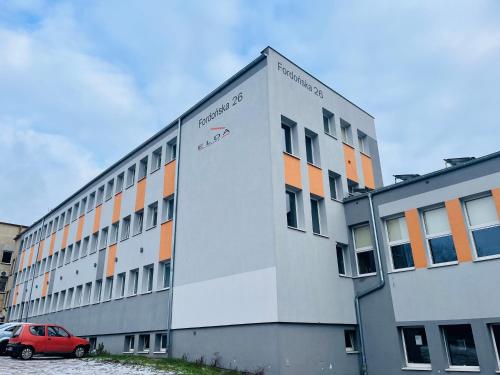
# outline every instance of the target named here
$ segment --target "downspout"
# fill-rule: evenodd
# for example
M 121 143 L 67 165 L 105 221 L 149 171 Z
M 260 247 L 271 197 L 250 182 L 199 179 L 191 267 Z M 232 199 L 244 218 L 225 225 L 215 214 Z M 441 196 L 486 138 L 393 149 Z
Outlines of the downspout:
M 360 375 L 367 375 L 368 373 L 364 340 L 364 334 L 362 320 L 361 316 L 360 301 L 362 298 L 374 292 L 383 288 L 385 284 L 385 279 L 382 264 L 377 229 L 377 224 L 375 217 L 371 191 L 368 195 L 370 210 L 370 215 L 373 227 L 377 265 L 379 278 L 379 282 L 374 286 L 356 295 L 355 300 L 355 305 L 356 317 L 358 325 L 360 348 L 359 348 L 361 360 L 361 366 Z
M 41 238 L 39 238 L 36 257 L 34 262 L 35 266 L 33 267 L 31 272 L 32 274 L 30 290 L 28 298 L 28 307 L 25 321 L 26 323 L 28 319 L 30 302 L 32 294 L 35 276 L 35 272 L 38 271 L 36 264 L 39 255 L 40 249 L 40 244 Z M 41 228 L 43 229 L 45 221 L 45 215 L 42 220 Z M 21 313 L 21 321 L 23 320 L 24 306 Z M 42 234 L 45 236 L 45 233 Z
M 171 341 L 172 343 L 171 337 L 173 296 L 173 292 L 174 286 L 173 287 L 175 264 L 176 234 L 177 224 L 178 191 L 179 181 L 180 160 L 181 140 L 181 130 L 182 118 L 178 117 L 178 124 L 176 146 L 176 160 L 175 183 L 173 225 L 172 251 L 170 263 L 170 281 L 169 302 L 168 309 L 167 332 L 167 356 L 172 358 Z

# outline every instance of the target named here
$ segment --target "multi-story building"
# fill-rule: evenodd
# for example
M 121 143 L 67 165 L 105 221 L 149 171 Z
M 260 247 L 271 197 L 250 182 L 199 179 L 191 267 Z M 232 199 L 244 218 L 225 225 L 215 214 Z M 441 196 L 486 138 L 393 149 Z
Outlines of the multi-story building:
M 484 288 L 482 275 L 472 283 L 469 277 L 496 265 L 495 236 L 486 233 L 486 258 L 472 243 L 483 226 L 469 226 L 450 215 L 449 231 L 444 235 L 444 215 L 467 209 L 469 198 L 483 199 L 475 207 L 487 210 L 490 219 L 500 180 L 499 155 L 493 155 L 399 184 L 383 188 L 373 117 L 272 49 L 267 47 L 255 60 L 159 132 L 94 179 L 31 226 L 22 236 L 14 293 L 10 299 L 9 319 L 61 323 L 110 351 L 214 360 L 223 367 L 263 371 L 267 374 L 357 374 L 361 371 L 384 375 L 424 369 L 438 374 L 458 366 L 439 357 L 448 344 L 450 358 L 463 342 L 465 357 L 470 358 L 470 339 L 446 327 L 455 324 L 486 324 L 493 334 L 500 311 L 490 299 L 488 307 L 454 299 L 465 296 L 457 291 L 463 286 L 471 298 L 478 298 L 474 288 Z M 460 366 L 460 370 L 488 371 L 496 366 L 494 341 L 482 336 L 482 346 L 476 345 L 480 365 Z M 463 240 L 469 243 L 469 261 L 464 261 Z M 443 322 L 443 342 L 433 330 Z M 458 257 L 451 261 L 450 237 Z M 443 285 L 454 269 L 453 285 Z M 423 233 L 423 223 L 437 227 Z M 485 227 L 496 229 L 498 218 Z M 435 247 L 437 260 L 430 261 Z
M 15 247 L 16 239 L 19 235 L 26 227 L 21 225 L 2 222 L 0 222 L 0 322 L 4 322 L 7 314 L 7 305 L 6 301 L 8 301 L 9 287 L 10 276 L 12 272 L 12 268 L 15 263 L 16 256 Z

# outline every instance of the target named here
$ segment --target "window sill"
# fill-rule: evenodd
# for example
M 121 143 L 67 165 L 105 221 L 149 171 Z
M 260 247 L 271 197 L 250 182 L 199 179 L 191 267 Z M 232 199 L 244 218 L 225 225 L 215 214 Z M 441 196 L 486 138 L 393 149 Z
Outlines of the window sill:
M 150 174 L 152 174 L 158 171 L 159 169 L 160 171 L 161 166 L 158 166 L 158 167 L 150 172 Z
M 319 233 L 317 233 L 313 232 L 313 235 L 327 239 L 329 239 L 329 236 Z
M 134 353 L 134 350 L 130 350 L 132 351 L 124 351 L 121 353 L 125 354 L 129 354 Z
M 170 287 L 164 287 L 166 288 L 162 288 L 157 290 L 158 292 L 163 291 L 170 290 Z
M 9 265 L 12 263 L 2 262 L 0 264 L 5 265 Z
M 154 225 L 149 227 L 145 230 L 148 231 L 157 227 L 157 225 Z
M 137 182 L 139 183 L 141 181 L 147 178 L 145 177 L 147 176 L 142 176 L 144 177 L 139 178 Z
M 359 275 L 352 277 L 355 279 L 359 279 L 369 277 L 375 276 L 377 275 L 376 271 L 375 273 L 370 273 Z
M 161 222 L 163 223 L 160 224 L 165 224 L 169 222 L 173 221 L 173 218 L 168 218 L 170 219 L 167 219 Z
M 352 276 L 345 274 L 339 274 L 339 277 L 343 278 L 352 279 L 353 279 L 353 276 Z
M 356 350 L 346 350 L 346 354 L 359 354 L 360 352 Z
M 307 162 L 307 165 L 312 166 L 310 167 L 316 168 L 320 170 L 322 170 L 322 168 L 320 166 L 310 162 Z
M 94 208 L 90 209 L 86 212 L 89 213 L 94 210 L 92 209 Z
M 152 290 L 150 291 L 146 291 L 140 294 L 144 295 L 148 294 L 152 294 L 153 291 Z
M 105 200 L 105 202 L 107 202 L 112 199 L 113 195 L 109 196 L 111 197 L 106 197 Z
M 480 371 L 480 367 L 472 366 L 461 366 L 459 367 L 450 367 L 445 369 L 446 372 L 472 372 L 479 373 Z
M 150 353 L 149 350 L 145 350 L 147 351 L 138 351 L 137 354 L 149 354 Z
M 166 354 L 166 350 L 162 350 L 160 351 L 156 351 L 152 353 L 154 354 Z
M 350 144 L 345 141 L 342 141 L 343 144 L 353 149 L 354 149 L 354 146 Z
M 298 156 L 285 151 L 283 151 L 283 154 L 287 155 L 298 160 L 300 160 L 300 156 L 299 158 Z
M 402 367 L 402 370 L 409 371 L 432 371 L 432 367 L 420 367 L 414 366 L 416 367 L 410 366 L 405 366 L 407 367 Z
M 114 196 L 115 194 L 115 196 L 121 193 L 122 193 L 123 189 L 123 188 L 115 192 Z
M 142 232 L 143 231 L 136 233 L 131 236 L 134 237 L 135 237 L 141 234 Z
M 369 158 L 371 158 L 371 157 L 368 153 L 361 151 L 360 150 L 360 154 L 361 154 Z
M 498 255 L 493 255 L 481 257 L 479 257 L 473 260 L 473 262 L 479 262 L 491 260 L 498 259 L 500 259 L 500 254 L 496 254 Z
M 292 230 L 297 231 L 304 233 L 305 233 L 307 232 L 303 229 L 295 227 L 287 226 L 287 228 Z
M 387 272 L 389 274 L 399 273 L 404 272 L 413 271 L 417 268 L 413 267 L 409 267 L 405 268 L 397 269 Z
M 123 296 L 119 296 L 121 297 L 116 297 L 115 300 L 120 300 L 126 298 Z
M 135 185 L 133 183 L 125 187 L 126 190 L 132 187 L 133 186 Z
M 325 134 L 330 137 L 336 140 L 338 140 L 338 138 L 334 135 L 325 131 L 324 130 L 324 134 Z
M 340 200 L 339 199 L 330 197 L 331 201 L 336 202 L 341 204 L 344 203 Z
M 460 263 L 457 261 L 453 261 L 451 262 L 447 262 L 435 264 L 433 264 L 427 267 L 429 269 L 438 268 L 442 267 L 458 265 Z
M 126 297 L 129 298 L 134 297 L 138 295 L 136 292 L 135 294 L 131 294 Z
M 120 242 L 123 242 L 129 239 L 129 237 L 122 239 L 120 239 Z

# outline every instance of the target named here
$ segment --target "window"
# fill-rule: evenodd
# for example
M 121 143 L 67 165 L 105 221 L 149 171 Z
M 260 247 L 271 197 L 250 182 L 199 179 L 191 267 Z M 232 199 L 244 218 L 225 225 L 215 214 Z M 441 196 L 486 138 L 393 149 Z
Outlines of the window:
M 99 188 L 97 192 L 96 205 L 97 206 L 103 203 L 104 190 L 104 185 L 100 187 Z
M 2 254 L 2 257 L 1 262 L 3 263 L 10 264 L 12 259 L 12 255 L 13 253 L 12 251 L 4 250 Z
M 431 364 L 426 334 L 424 327 L 405 327 L 401 329 L 401 334 L 406 364 L 407 367 L 418 368 L 424 368 L 431 369 Z
M 79 215 L 79 216 L 83 216 L 85 212 L 87 203 L 87 197 L 84 197 L 81 202 L 80 210 Z
M 59 253 L 59 262 L 58 267 L 60 267 L 64 264 L 65 258 L 66 249 L 61 249 Z M 50 258 L 49 256 L 47 264 L 47 268 L 50 268 L 51 258 L 50 260 L 51 256 Z
M 409 240 L 407 226 L 405 217 L 400 217 L 386 220 L 386 226 L 392 265 L 394 270 L 406 269 L 414 267 L 414 263 L 411 246 Z
M 166 353 L 167 349 L 167 335 L 165 334 L 156 334 L 156 346 L 155 350 L 161 353 Z
M 457 260 L 456 252 L 451 234 L 446 209 L 443 207 L 425 211 L 423 212 L 427 243 L 430 251 L 433 264 L 446 263 L 453 262 Z
M 111 179 L 107 184 L 106 195 L 105 199 L 107 200 L 111 199 L 112 196 L 114 191 L 114 179 Z
M 102 285 L 102 280 L 96 280 L 94 296 L 94 303 L 98 303 L 101 301 Z
M 343 197 L 342 189 L 341 176 L 338 174 L 334 172 L 330 171 L 328 171 L 329 178 L 329 182 L 330 198 L 336 200 L 341 200 Z
M 174 211 L 174 197 L 168 197 L 170 198 L 165 198 L 163 199 L 162 212 L 162 222 L 168 221 L 173 219 Z
M 344 330 L 345 348 L 347 353 L 348 352 L 355 352 L 357 351 L 357 347 L 356 332 L 354 329 L 347 329 L 349 330 Z
M 161 270 L 160 288 L 165 289 L 170 287 L 170 262 L 165 262 L 160 264 Z
M 287 225 L 290 227 L 296 228 L 298 227 L 297 216 L 297 204 L 296 193 L 287 190 L 286 193 L 286 211 Z
M 117 291 L 116 289 L 117 294 L 117 298 L 119 298 L 124 297 L 125 293 L 125 273 L 121 273 L 117 275 Z
M 348 191 L 350 195 L 354 194 L 358 188 L 359 186 L 360 185 L 356 182 L 349 179 L 347 179 L 348 187 Z
M 112 224 L 111 228 L 110 239 L 110 244 L 115 244 L 118 240 L 119 226 L 119 222 L 115 222 L 117 223 Z
M 144 279 L 143 286 L 143 291 L 144 293 L 153 291 L 153 278 L 154 270 L 153 265 L 149 265 L 145 267 L 144 266 L 143 281 Z
M 115 194 L 116 194 L 122 191 L 123 190 L 124 180 L 124 174 L 122 171 L 117 177 L 116 181 L 116 185 Z
M 460 369 L 467 367 L 473 369 L 479 370 L 479 365 L 472 330 L 470 325 L 449 325 L 442 327 L 443 334 L 448 356 L 449 366 L 451 370 L 456 368 Z
M 90 337 L 89 340 L 89 351 L 92 352 L 97 349 L 97 338 L 95 337 Z
M 73 245 L 69 245 L 67 249 L 66 254 L 65 264 L 69 264 L 71 262 L 73 250 Z
M 127 173 L 127 188 L 133 185 L 135 181 L 135 177 L 136 165 L 134 164 L 128 168 Z
M 48 326 L 47 328 L 48 336 L 53 337 L 68 337 L 70 336 L 69 333 L 62 328 L 57 326 Z
M 99 249 L 103 249 L 106 248 L 107 244 L 108 236 L 108 227 L 106 227 L 101 230 Z
M 134 222 L 134 235 L 136 235 L 142 233 L 143 227 L 143 219 L 144 211 L 142 210 L 135 213 Z
M 363 132 L 358 131 L 358 143 L 359 151 L 365 154 L 365 155 L 369 155 L 369 148 L 368 139 L 366 135 L 367 134 L 361 133 Z
M 498 324 L 494 324 L 490 326 L 492 338 L 493 340 L 493 345 L 495 350 L 497 361 L 497 366 L 499 366 L 500 368 L 500 325 Z
M 68 290 L 66 304 L 66 308 L 68 309 L 72 307 L 73 297 L 74 292 L 74 288 L 71 288 L 69 289 Z
M 122 219 L 121 239 L 122 241 L 128 239 L 130 234 L 130 227 L 131 217 L 130 215 Z
M 321 227 L 320 210 L 320 206 L 321 202 L 317 199 L 311 197 L 310 201 L 311 203 L 311 209 L 312 223 L 313 233 L 317 234 L 321 234 Z
M 148 219 L 147 226 L 148 224 L 148 229 L 156 226 L 157 225 L 158 209 L 158 204 L 156 201 L 148 206 Z
M 147 173 L 148 156 L 147 158 L 147 156 L 140 160 L 139 165 L 138 181 L 139 181 L 145 177 L 146 177 Z
M 176 138 L 175 138 L 167 143 L 166 152 L 166 162 L 168 162 L 172 161 L 176 159 L 177 147 Z
M 137 269 L 133 269 L 135 270 L 130 271 L 129 284 L 129 295 L 136 295 L 138 292 L 138 286 L 139 274 L 139 270 Z
M 45 336 L 45 326 L 41 325 L 39 326 L 31 325 L 29 329 L 30 333 L 35 336 Z
M 150 348 L 150 336 L 149 334 L 145 334 L 143 335 L 139 335 L 139 352 L 149 352 Z
M 78 285 L 76 289 L 75 296 L 74 307 L 78 307 L 81 305 L 82 297 L 83 286 L 82 285 Z
M 135 337 L 132 335 L 127 335 L 129 336 L 125 336 L 124 352 L 129 353 L 135 352 L 134 351 L 134 345 Z
M 374 254 L 370 230 L 368 225 L 364 225 L 353 228 L 354 247 L 355 249 L 356 260 L 358 271 L 358 275 L 370 275 L 376 273 Z
M 83 242 L 81 246 L 81 257 L 85 257 L 87 255 L 89 243 L 90 238 L 88 236 L 83 239 Z
M 92 289 L 92 282 L 89 282 L 85 284 L 84 296 L 83 300 L 83 304 L 86 305 L 90 304 L 91 293 Z
M 306 149 L 306 154 L 307 162 L 313 164 L 314 164 L 313 145 L 313 141 L 311 137 L 306 135 L 305 137 Z
M 94 207 L 95 202 L 96 194 L 97 193 L 93 192 L 89 195 L 89 204 L 88 202 L 87 212 L 90 212 Z
M 161 167 L 161 159 L 162 153 L 162 149 L 161 147 L 152 152 L 152 164 L 151 169 L 152 169 L 151 173 L 157 170 Z
M 65 223 L 66 225 L 70 223 L 71 219 L 72 208 L 70 208 L 67 210 L 66 221 Z
M 72 221 L 76 220 L 78 218 L 79 210 L 79 203 L 75 203 L 74 207 L 73 208 L 73 214 Z
M 58 230 L 61 230 L 64 225 L 65 213 L 62 213 L 60 217 Z
M 306 154 L 306 158 L 308 163 L 320 166 L 319 148 L 318 139 L 318 135 L 309 130 L 305 128 L 305 136 Z
M 347 246 L 337 243 L 336 248 L 336 252 L 338 267 L 338 271 L 339 275 L 343 276 L 347 276 L 347 269 L 348 261 Z
M 90 250 L 90 254 L 92 254 L 96 252 L 97 251 L 98 241 L 98 232 L 97 232 L 92 235 L 92 237 Z
M 336 136 L 335 127 L 335 121 L 334 114 L 324 109 L 323 110 L 323 122 L 324 132 L 330 135 L 335 136 Z
M 283 138 L 283 150 L 289 154 L 293 154 L 292 130 L 291 126 L 290 126 L 286 124 L 282 123 L 281 128 L 282 126 Z
M 3 275 L 1 275 L 0 278 L 0 293 L 4 293 L 5 291 L 6 286 L 8 278 L 7 276 Z
M 106 300 L 110 300 L 112 297 L 113 281 L 113 277 L 108 277 L 107 279 L 106 277 L 105 292 L 105 298 Z
M 343 142 L 350 145 L 352 144 L 352 132 L 351 125 L 346 121 L 341 118 L 340 120 L 341 130 L 341 136 L 342 142 Z
M 476 199 L 466 201 L 465 205 L 467 216 L 467 221 L 475 251 L 478 258 L 500 255 L 500 223 L 492 196 L 487 196 Z

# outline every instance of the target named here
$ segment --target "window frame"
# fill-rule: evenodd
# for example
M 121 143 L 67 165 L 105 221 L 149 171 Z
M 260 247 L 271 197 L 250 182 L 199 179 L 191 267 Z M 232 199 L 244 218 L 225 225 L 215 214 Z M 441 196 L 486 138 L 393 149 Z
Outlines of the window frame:
M 463 323 L 465 324 L 452 324 L 441 326 L 440 329 L 445 348 L 446 355 L 448 366 L 446 370 L 453 371 L 465 371 L 480 372 L 479 358 L 477 355 L 477 348 L 475 344 L 474 333 L 471 324 Z M 478 366 L 461 365 L 452 365 L 450 353 L 449 348 L 448 337 L 447 339 L 445 327 L 449 326 L 453 326 L 455 325 L 462 325 L 469 326 L 471 330 L 473 341 L 474 339 L 474 345 L 476 349 L 476 357 L 478 362 Z
M 433 256 L 432 249 L 430 242 L 433 239 L 441 238 L 446 237 L 451 237 L 452 243 L 453 241 L 453 237 L 447 211 L 445 205 L 441 204 L 433 206 L 422 209 L 420 213 L 421 219 L 423 225 L 424 233 L 425 245 L 430 264 L 432 268 L 432 266 L 437 267 L 442 266 L 453 265 L 458 264 L 458 257 L 456 249 L 453 243 L 455 253 L 456 260 L 449 261 L 436 263 Z M 448 223 L 449 231 L 445 232 L 440 232 L 433 234 L 428 234 L 427 231 L 426 212 L 435 211 L 433 210 L 444 209 Z
M 500 342 L 498 343 L 496 342 L 494 333 L 493 328 L 495 326 L 499 327 L 500 330 L 500 323 L 491 323 L 493 324 L 489 324 L 489 329 L 492 341 L 493 341 L 493 347 L 495 352 L 495 356 L 497 363 L 497 372 L 499 372 L 500 370 Z
M 407 369 L 418 370 L 432 370 L 432 362 L 430 358 L 430 352 L 429 343 L 427 337 L 427 333 L 424 326 L 406 326 L 404 327 L 400 327 L 399 332 L 400 330 L 400 336 L 403 347 L 403 352 L 405 360 L 405 366 Z M 427 364 L 421 363 L 417 363 L 409 362 L 408 358 L 406 341 L 404 334 L 404 330 L 410 328 L 423 328 L 426 336 L 427 345 L 429 353 L 429 358 L 430 362 Z
M 383 219 L 384 223 L 386 240 L 387 240 L 387 244 L 390 262 L 391 272 L 401 272 L 415 270 L 415 265 L 409 267 L 397 268 L 394 265 L 394 261 L 392 251 L 392 246 L 402 245 L 409 244 L 412 257 L 413 263 L 415 263 L 413 256 L 413 250 L 411 247 L 411 242 L 409 238 L 409 233 L 407 240 L 401 240 L 391 241 L 389 233 L 388 220 L 402 219 L 406 221 L 406 218 L 404 214 L 388 217 Z
M 364 277 L 368 277 L 372 276 L 377 275 L 377 266 L 375 256 L 375 251 L 373 243 L 372 232 L 371 228 L 369 223 L 364 224 L 356 225 L 352 227 L 351 232 L 353 242 L 353 246 L 355 254 L 356 270 L 358 278 Z M 375 272 L 365 273 L 360 273 L 358 257 L 358 253 L 370 252 L 370 250 L 373 254 L 375 268 Z M 370 234 L 371 246 L 367 247 L 357 248 L 356 245 L 356 241 L 354 233 L 355 229 L 359 228 L 367 226 Z
M 160 146 L 152 152 L 151 157 L 151 162 L 152 162 L 150 174 L 154 173 L 155 172 L 161 168 L 162 162 L 162 157 L 163 151 L 161 146 Z
M 285 191 L 285 196 L 286 200 L 285 205 L 285 216 L 288 229 L 289 228 L 295 229 L 299 229 L 298 210 L 297 193 L 294 191 L 287 189 Z M 290 212 L 294 212 L 295 221 L 295 225 L 291 225 L 288 219 L 288 213 L 287 206 L 289 201 L 290 203 Z M 293 203 L 294 210 L 292 210 L 292 203 L 289 196 L 293 197 Z

